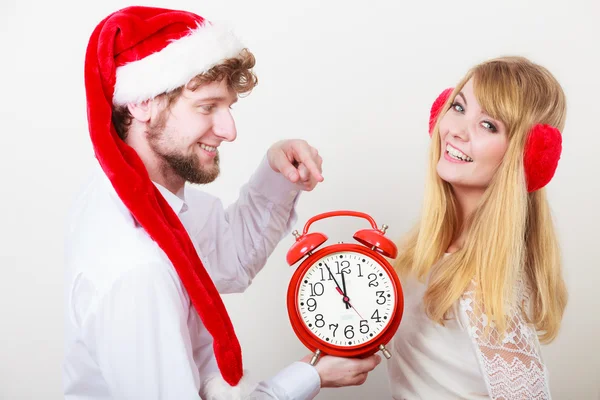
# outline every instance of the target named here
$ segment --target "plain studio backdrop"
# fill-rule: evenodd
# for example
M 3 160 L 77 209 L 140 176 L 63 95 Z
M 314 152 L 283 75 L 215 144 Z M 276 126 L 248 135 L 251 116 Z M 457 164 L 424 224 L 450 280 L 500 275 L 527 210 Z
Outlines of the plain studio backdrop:
M 314 192 L 302 194 L 296 228 L 301 230 L 308 218 L 329 210 L 350 209 L 369 213 L 379 225 L 389 224 L 389 235 L 396 239 L 414 225 L 420 210 L 428 144 L 427 125 L 430 105 L 441 90 L 457 83 L 469 67 L 490 57 L 521 54 L 549 68 L 563 85 L 569 104 L 562 159 L 548 191 L 561 242 L 570 297 L 560 336 L 542 351 L 550 372 L 552 394 L 555 399 L 599 399 L 600 363 L 600 263 L 598 258 L 600 214 L 600 138 L 598 98 L 600 93 L 599 0 L 421 1 L 215 1 L 167 0 L 149 1 L 146 5 L 187 9 L 213 20 L 229 22 L 257 57 L 258 88 L 234 106 L 239 139 L 221 146 L 222 176 L 205 190 L 220 196 L 226 205 L 232 202 L 272 142 L 285 138 L 303 138 L 318 148 L 324 159 L 324 181 Z M 61 399 L 63 347 L 63 236 L 64 218 L 74 193 L 95 162 L 87 130 L 83 69 L 85 47 L 95 25 L 111 12 L 134 3 L 112 0 L 76 2 L 2 1 L 0 6 L 1 90 L 0 96 L 2 203 L 0 219 L 0 399 Z M 308 353 L 291 330 L 286 309 L 286 292 L 293 269 L 287 266 L 284 257 L 294 238 L 289 234 L 278 246 L 264 269 L 245 293 L 224 298 L 244 350 L 245 365 L 256 378 L 265 378 Z M 322 390 L 319 399 L 389 398 L 385 367 L 383 362 L 361 387 Z M 330 242 L 351 241 L 354 231 L 368 226 L 364 220 L 341 217 L 318 222 L 311 227 L 330 236 Z

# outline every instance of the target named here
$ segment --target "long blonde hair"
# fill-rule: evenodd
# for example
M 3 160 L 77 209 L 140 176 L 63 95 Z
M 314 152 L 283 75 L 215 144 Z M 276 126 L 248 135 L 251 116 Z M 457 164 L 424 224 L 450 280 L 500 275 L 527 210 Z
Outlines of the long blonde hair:
M 566 115 L 566 100 L 562 88 L 548 70 L 521 57 L 502 57 L 483 62 L 470 70 L 453 91 L 438 118 L 431 141 L 422 215 L 415 227 L 399 244 L 400 253 L 395 262 L 396 269 L 402 277 L 411 274 L 424 281 L 429 277 L 428 287 L 424 296 L 425 311 L 431 319 L 442 324 L 453 304 L 464 293 L 474 277 L 479 301 L 500 332 L 505 332 L 509 307 L 518 301 L 514 289 L 519 278 L 523 276 L 529 282 L 531 303 L 526 316 L 536 328 L 542 342 L 551 342 L 558 333 L 567 300 L 567 293 L 561 270 L 561 257 L 545 189 L 527 193 L 523 157 L 528 132 L 537 123 L 549 124 L 563 131 Z M 473 78 L 475 95 L 483 110 L 493 118 L 502 121 L 506 126 L 509 142 L 507 151 L 476 211 L 460 226 L 455 199 L 450 185 L 438 176 L 436 168 L 441 152 L 438 121 L 470 78 Z M 463 228 L 466 234 L 464 245 L 449 257 L 442 257 L 455 237 Z

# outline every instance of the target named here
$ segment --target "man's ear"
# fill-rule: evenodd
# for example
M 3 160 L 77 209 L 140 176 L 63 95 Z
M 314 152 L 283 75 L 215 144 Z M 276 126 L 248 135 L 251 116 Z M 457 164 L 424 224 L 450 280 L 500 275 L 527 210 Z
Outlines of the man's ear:
M 126 105 L 128 109 L 133 118 L 139 121 L 144 123 L 148 122 L 151 118 L 152 114 L 152 100 L 146 100 L 141 103 L 130 103 Z

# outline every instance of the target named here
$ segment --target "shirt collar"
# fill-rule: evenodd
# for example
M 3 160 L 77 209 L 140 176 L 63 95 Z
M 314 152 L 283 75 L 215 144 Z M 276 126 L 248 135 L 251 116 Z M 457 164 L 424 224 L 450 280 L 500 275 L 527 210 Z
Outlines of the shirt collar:
M 185 201 L 185 185 L 176 195 L 161 185 L 155 182 L 153 182 L 157 188 L 176 214 L 178 215 L 187 211 L 188 207 Z

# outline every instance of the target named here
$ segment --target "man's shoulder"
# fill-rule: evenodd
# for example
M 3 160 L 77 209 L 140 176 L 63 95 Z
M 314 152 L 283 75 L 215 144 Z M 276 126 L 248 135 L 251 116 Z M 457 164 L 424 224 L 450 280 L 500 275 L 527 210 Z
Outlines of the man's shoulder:
M 111 284 L 133 268 L 148 268 L 163 264 L 167 269 L 172 267 L 165 254 L 140 225 L 135 220 L 107 180 L 105 181 L 101 176 L 95 175 L 84 185 L 74 201 L 66 224 L 65 245 L 66 269 L 71 277 L 84 276 L 100 288 Z
M 77 244 L 66 252 L 66 274 L 65 288 L 70 294 L 70 302 L 72 307 L 83 302 L 89 305 L 95 304 L 117 288 L 134 287 L 140 288 L 147 283 L 165 282 L 163 283 L 175 282 L 180 292 L 185 292 L 172 264 L 160 247 L 141 228 L 125 230 L 111 235 L 108 230 L 102 235 L 82 233 L 78 240 Z

